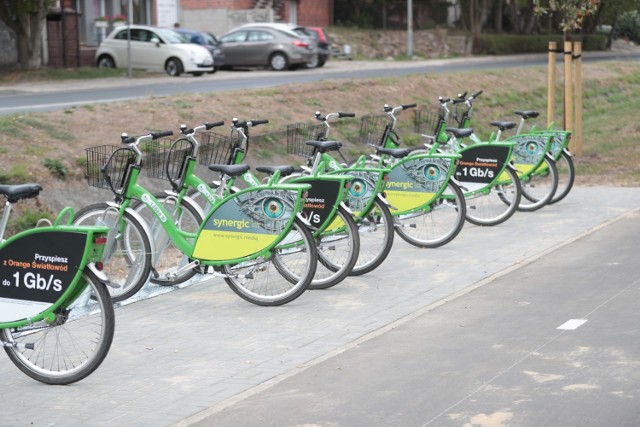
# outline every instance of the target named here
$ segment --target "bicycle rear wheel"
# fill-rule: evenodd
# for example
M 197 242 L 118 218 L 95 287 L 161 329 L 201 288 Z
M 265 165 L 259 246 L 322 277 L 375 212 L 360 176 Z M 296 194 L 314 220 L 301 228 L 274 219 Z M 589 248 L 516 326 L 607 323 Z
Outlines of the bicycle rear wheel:
M 169 237 L 167 233 L 155 214 L 145 204 L 141 203 L 134 208 L 144 219 L 148 223 L 154 243 L 153 270 L 149 282 L 163 286 L 171 286 L 181 284 L 194 277 L 197 272 L 194 268 L 185 268 L 190 261 Z M 160 193 L 154 195 L 167 211 L 173 215 L 173 223 L 180 230 L 190 233 L 197 233 L 204 219 L 192 206 L 181 200 L 180 206 L 176 208 L 177 199 L 165 193 Z M 191 243 L 196 239 L 186 239 Z
M 575 179 L 575 168 L 572 156 L 565 151 L 562 151 L 561 155 L 556 162 L 556 167 L 558 171 L 558 187 L 553 197 L 549 202 L 550 205 L 563 199 L 569 193 L 573 186 Z
M 340 231 L 334 232 L 330 230 L 316 238 L 318 258 L 319 264 L 309 289 L 327 289 L 339 283 L 349 275 L 357 261 L 360 250 L 360 242 L 358 228 L 350 213 L 345 210 L 342 206 L 339 206 L 334 221 L 339 220 Z
M 352 269 L 350 275 L 355 276 L 366 274 L 379 266 L 387 257 L 393 244 L 394 236 L 394 220 L 386 204 L 376 197 L 373 207 L 370 212 L 356 224 L 358 224 L 360 243 L 360 250 L 356 264 Z
M 504 222 L 512 216 L 516 211 L 522 196 L 520 181 L 516 173 L 509 166 L 504 171 L 510 178 L 502 183 L 494 185 L 485 191 L 466 196 L 466 218 L 470 223 L 481 226 L 493 226 Z
M 530 212 L 540 209 L 549 203 L 552 199 L 558 187 L 558 172 L 554 161 L 545 157 L 544 163 L 535 171 L 525 179 L 521 179 L 522 196 L 518 208 L 519 211 Z
M 271 257 L 263 257 L 232 265 L 225 265 L 220 268 L 226 276 L 225 280 L 232 290 L 242 298 L 257 305 L 266 306 L 272 306 L 283 305 L 296 299 L 308 288 L 316 271 L 318 259 L 314 238 L 309 230 L 297 217 L 290 231 L 284 239 L 272 252 Z
M 462 229 L 465 221 L 466 207 L 463 193 L 455 183 L 449 182 L 444 193 L 431 204 L 429 211 L 424 210 L 404 215 L 396 216 L 396 231 L 402 239 L 417 247 L 424 248 L 433 248 L 442 246 L 453 240 Z
M 71 304 L 55 313 L 56 317 L 53 323 L 46 324 L 42 322 L 17 328 L 0 330 L 2 341 L 9 344 L 5 350 L 12 362 L 24 373 L 35 380 L 54 385 L 65 385 L 81 380 L 96 370 L 106 357 L 113 339 L 115 324 L 114 310 L 107 288 L 87 269 L 82 277 L 87 283 L 85 291 Z
M 74 225 L 106 225 L 111 228 L 103 259 L 104 271 L 111 282 L 120 287 L 108 287 L 113 302 L 123 301 L 137 293 L 146 283 L 150 274 L 152 261 L 151 254 L 151 244 L 142 223 L 132 214 L 125 211 L 122 218 L 123 224 L 118 224 L 118 211 L 112 208 L 106 203 L 97 203 L 83 208 L 76 213 L 74 220 Z

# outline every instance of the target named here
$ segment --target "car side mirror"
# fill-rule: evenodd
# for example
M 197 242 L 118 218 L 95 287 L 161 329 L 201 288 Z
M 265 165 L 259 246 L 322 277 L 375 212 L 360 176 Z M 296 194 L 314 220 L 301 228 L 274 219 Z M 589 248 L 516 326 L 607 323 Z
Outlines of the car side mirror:
M 155 43 L 158 47 L 160 46 L 160 42 L 159 38 L 155 37 L 152 37 L 150 40 L 151 43 Z

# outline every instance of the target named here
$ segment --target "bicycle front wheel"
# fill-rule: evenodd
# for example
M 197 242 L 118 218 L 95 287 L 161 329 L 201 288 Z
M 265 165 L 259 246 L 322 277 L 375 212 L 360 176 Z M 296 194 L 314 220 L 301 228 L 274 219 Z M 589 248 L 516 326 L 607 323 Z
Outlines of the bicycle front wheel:
M 146 283 L 149 277 L 152 263 L 151 252 L 151 244 L 142 223 L 133 215 L 125 211 L 121 219 L 119 219 L 119 212 L 111 207 L 106 203 L 98 203 L 86 207 L 78 211 L 74 220 L 74 225 L 105 225 L 111 228 L 103 259 L 104 271 L 111 282 L 119 287 L 108 287 L 113 302 L 123 301 L 137 293 Z
M 20 370 L 33 379 L 52 385 L 65 385 L 81 380 L 96 370 L 107 355 L 113 339 L 115 324 L 114 310 L 107 288 L 88 270 L 82 275 L 87 284 L 85 291 L 70 305 L 56 312 L 54 321 L 50 323 L 42 322 L 21 327 L 0 330 L 2 341 L 6 342 L 5 350 L 11 360 Z
M 538 210 L 548 204 L 552 199 L 558 187 L 558 172 L 554 161 L 545 157 L 544 163 L 535 171 L 525 179 L 521 179 L 522 196 L 518 208 L 519 211 L 530 212 Z
M 392 247 L 394 238 L 394 221 L 387 205 L 378 198 L 376 198 L 371 211 L 358 222 L 358 226 L 360 241 L 360 250 L 356 264 L 351 271 L 350 275 L 355 276 L 363 275 L 377 268 L 387 257 Z
M 493 185 L 485 191 L 470 195 L 465 198 L 466 202 L 466 218 L 470 223 L 481 226 L 493 226 L 504 222 L 508 219 L 516 212 L 522 196 L 522 192 L 519 179 L 516 173 L 508 166 L 504 172 L 508 175 L 509 179 L 499 184 Z
M 424 210 L 396 217 L 396 231 L 402 239 L 417 247 L 424 248 L 433 248 L 442 246 L 453 240 L 461 231 L 465 222 L 466 208 L 464 196 L 459 187 L 453 182 L 449 182 L 445 191 L 431 205 L 429 211 Z
M 569 193 L 573 186 L 575 179 L 575 168 L 572 156 L 565 151 L 562 151 L 561 155 L 556 162 L 556 166 L 558 173 L 558 187 L 553 197 L 549 202 L 550 205 L 563 199 Z
M 331 229 L 339 228 L 339 231 L 329 230 L 316 238 L 319 265 L 316 271 L 314 278 L 309 286 L 309 289 L 327 289 L 339 283 L 349 275 L 357 261 L 360 249 L 360 242 L 358 228 L 351 215 L 340 205 L 333 223 L 336 227 L 328 227 Z
M 234 292 L 244 299 L 257 305 L 266 306 L 273 306 L 282 305 L 294 300 L 307 290 L 316 272 L 318 259 L 315 242 L 311 233 L 301 220 L 295 218 L 292 228 L 284 239 L 272 252 L 270 257 L 263 257 L 232 265 L 225 265 L 221 267 L 226 282 Z
M 141 203 L 134 208 L 148 224 L 154 243 L 154 252 L 152 256 L 153 271 L 149 282 L 163 286 L 171 286 L 180 284 L 187 281 L 195 276 L 197 272 L 194 268 L 187 267 L 190 261 L 169 237 L 162 224 L 152 210 L 148 208 L 146 204 Z M 196 234 L 203 220 L 202 216 L 190 205 L 183 201 L 177 206 L 177 199 L 165 193 L 160 193 L 154 195 L 172 217 L 173 222 L 177 229 L 190 233 Z M 192 245 L 195 239 L 187 239 Z

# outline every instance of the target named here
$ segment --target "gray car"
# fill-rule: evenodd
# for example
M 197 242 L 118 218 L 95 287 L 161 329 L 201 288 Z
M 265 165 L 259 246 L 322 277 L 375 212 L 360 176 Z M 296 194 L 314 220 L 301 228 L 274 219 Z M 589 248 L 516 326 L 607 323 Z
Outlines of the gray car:
M 316 47 L 314 43 L 287 29 L 279 29 L 257 26 L 253 27 L 240 27 L 220 37 L 221 47 L 224 53 L 224 68 L 241 67 L 265 66 L 277 71 L 297 68 L 305 65 L 317 56 Z

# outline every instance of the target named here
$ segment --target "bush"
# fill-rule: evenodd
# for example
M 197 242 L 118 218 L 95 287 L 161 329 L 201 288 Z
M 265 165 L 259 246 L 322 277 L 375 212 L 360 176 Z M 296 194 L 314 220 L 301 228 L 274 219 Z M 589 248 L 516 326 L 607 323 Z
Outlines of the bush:
M 620 15 L 614 32 L 614 38 L 626 38 L 640 44 L 640 13 L 636 10 L 626 12 Z
M 479 35 L 474 39 L 473 54 L 502 55 L 525 53 L 547 53 L 549 42 L 555 41 L 558 47 L 562 49 L 563 43 L 562 36 L 558 35 L 487 35 Z M 583 51 L 606 50 L 606 36 L 601 34 L 590 34 L 588 35 L 574 35 L 569 37 L 575 41 L 582 40 L 582 47 Z

